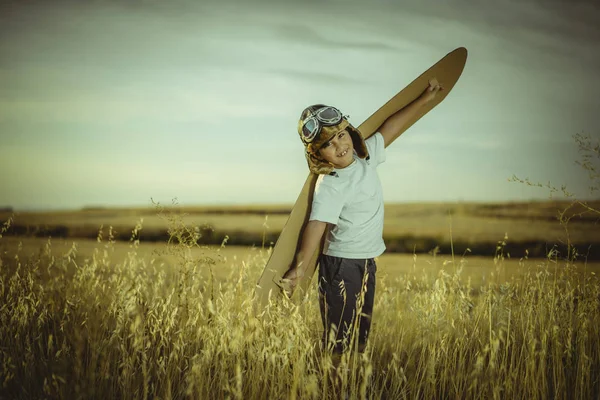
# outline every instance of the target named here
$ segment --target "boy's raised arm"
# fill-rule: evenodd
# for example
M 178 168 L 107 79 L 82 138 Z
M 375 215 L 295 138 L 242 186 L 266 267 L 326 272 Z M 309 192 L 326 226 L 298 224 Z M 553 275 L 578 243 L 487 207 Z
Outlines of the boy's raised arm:
M 304 275 L 307 265 L 317 249 L 320 243 L 327 226 L 327 223 L 315 220 L 310 220 L 304 230 L 299 249 L 294 260 L 294 264 L 290 268 L 284 275 L 282 279 L 289 289 L 292 293 L 295 287 Z
M 435 98 L 435 96 L 439 90 L 443 90 L 443 87 L 433 78 L 429 83 L 429 85 L 420 96 L 408 105 L 390 116 L 381 126 L 379 130 L 384 139 L 384 147 L 388 146 L 399 136 L 407 122 L 412 119 L 412 118 L 421 107 Z

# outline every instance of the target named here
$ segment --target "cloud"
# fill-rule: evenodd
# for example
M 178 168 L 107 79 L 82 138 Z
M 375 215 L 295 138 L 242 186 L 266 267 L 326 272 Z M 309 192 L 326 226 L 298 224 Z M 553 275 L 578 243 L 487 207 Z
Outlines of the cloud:
M 304 83 L 309 82 L 315 84 L 336 84 L 340 85 L 351 84 L 365 84 L 369 83 L 369 79 L 359 79 L 352 77 L 345 76 L 341 73 L 334 73 L 300 70 L 287 70 L 280 69 L 268 71 L 275 74 L 296 80 L 300 80 Z
M 391 51 L 396 50 L 396 47 L 380 41 L 372 41 L 356 38 L 352 41 L 336 39 L 336 35 L 328 35 L 326 30 L 321 31 L 310 24 L 310 20 L 305 20 L 304 24 L 296 23 L 274 24 L 268 27 L 271 37 L 279 41 L 284 40 L 288 43 L 299 43 L 311 46 L 318 46 L 329 50 L 350 49 L 365 51 Z
M 73 67 L 70 73 L 60 72 L 53 68 L 39 68 L 32 70 L 25 69 L 20 73 L 32 75 L 31 83 L 26 79 L 13 79 L 18 75 L 14 72 L 2 75 L 0 82 L 6 83 L 6 93 L 0 99 L 0 122 L 14 121 L 81 122 L 87 121 L 93 123 L 103 122 L 118 123 L 145 119 L 171 121 L 208 121 L 216 119 L 237 118 L 279 117 L 286 115 L 285 101 L 280 101 L 276 106 L 264 107 L 275 98 L 285 99 L 292 88 L 290 82 L 283 77 L 261 72 L 233 70 L 218 68 L 199 70 L 195 74 L 174 76 L 167 71 L 155 73 L 155 79 L 134 81 L 124 85 L 117 85 L 109 72 L 105 72 L 103 82 L 95 81 L 88 75 Z

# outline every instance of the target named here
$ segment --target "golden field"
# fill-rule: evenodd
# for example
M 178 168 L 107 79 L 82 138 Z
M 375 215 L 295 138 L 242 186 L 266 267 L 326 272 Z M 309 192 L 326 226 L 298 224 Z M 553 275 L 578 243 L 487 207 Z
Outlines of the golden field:
M 510 238 L 545 234 L 549 244 L 554 235 L 560 235 L 561 225 L 551 220 L 552 210 L 407 208 L 395 218 L 391 207 L 387 221 L 399 220 L 396 230 L 420 219 L 424 222 L 421 230 L 439 223 L 436 233 L 451 231 L 453 239 L 467 233 L 469 224 L 489 236 L 494 255 L 481 257 L 470 252 L 397 254 L 390 251 L 379 258 L 372 337 L 364 354 L 348 353 L 335 368 L 331 355 L 320 350 L 319 339 L 322 330 L 314 282 L 305 298 L 280 298 L 265 309 L 257 309 L 253 300 L 254 287 L 270 254 L 269 247 L 204 246 L 182 235 L 187 227 L 202 223 L 190 218 L 220 215 L 185 210 L 196 217 L 170 213 L 153 227 L 152 213 L 140 210 L 93 210 L 72 213 L 72 221 L 63 216 L 54 220 L 67 226 L 82 226 L 83 221 L 96 233 L 92 238 L 6 236 L 7 228 L 0 239 L 0 398 L 327 399 L 354 398 L 384 399 L 445 398 L 492 399 L 509 398 L 545 399 L 600 398 L 600 263 L 579 258 L 565 261 L 562 254 L 550 249 L 546 258 L 532 258 L 507 253 Z M 167 240 L 144 241 L 143 232 L 166 225 L 171 237 L 181 237 L 167 244 Z M 573 228 L 582 228 L 577 237 L 588 239 L 594 232 L 594 220 L 569 224 Z M 248 220 L 261 225 L 257 230 L 273 229 L 277 214 L 268 216 L 266 229 L 264 214 Z M 222 223 L 248 218 L 243 214 L 223 216 Z M 110 227 L 122 222 L 122 240 L 119 241 Z M 124 227 L 144 218 L 133 234 Z M 486 216 L 486 212 L 505 213 L 507 216 Z M 546 231 L 540 227 L 559 225 L 556 230 Z M 32 215 L 16 215 L 15 223 Z

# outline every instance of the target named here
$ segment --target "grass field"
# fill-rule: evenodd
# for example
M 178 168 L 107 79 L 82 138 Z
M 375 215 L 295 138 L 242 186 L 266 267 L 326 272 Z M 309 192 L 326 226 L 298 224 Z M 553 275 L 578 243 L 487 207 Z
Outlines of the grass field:
M 252 296 L 256 281 L 269 255 L 269 249 L 226 246 L 201 247 L 175 243 L 116 242 L 105 229 L 100 240 L 2 237 L 0 243 L 0 398 L 119 398 L 276 399 L 369 398 L 373 399 L 454 398 L 592 399 L 600 397 L 600 267 L 599 263 L 567 262 L 554 256 L 549 259 L 508 259 L 502 250 L 494 257 L 417 254 L 385 254 L 378 259 L 377 288 L 372 334 L 366 352 L 343 357 L 336 369 L 331 356 L 318 347 L 321 326 L 314 284 L 305 298 L 282 299 L 264 310 L 255 310 Z

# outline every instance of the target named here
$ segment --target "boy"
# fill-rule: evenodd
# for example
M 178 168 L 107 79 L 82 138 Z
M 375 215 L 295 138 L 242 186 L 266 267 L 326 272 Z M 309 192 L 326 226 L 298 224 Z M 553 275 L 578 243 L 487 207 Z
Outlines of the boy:
M 365 141 L 360 134 L 336 108 L 323 105 L 312 105 L 302 112 L 297 130 L 305 147 L 305 155 L 311 172 L 318 174 L 309 221 L 305 227 L 295 261 L 282 279 L 288 285 L 290 294 L 304 274 L 306 266 L 327 230 L 323 252 L 319 257 L 319 291 L 321 316 L 324 328 L 323 339 L 325 346 L 339 355 L 348 348 L 354 324 L 358 323 L 358 340 L 360 353 L 364 350 L 370 329 L 375 287 L 376 264 L 374 258 L 384 253 L 385 247 L 382 237 L 384 214 L 384 206 L 381 184 L 375 168 L 385 161 L 385 148 L 399 136 L 403 127 L 421 107 L 434 99 L 438 91 L 444 89 L 433 78 L 423 93 L 414 101 L 388 118 L 374 135 Z M 355 316 L 358 311 L 360 318 L 356 321 Z

